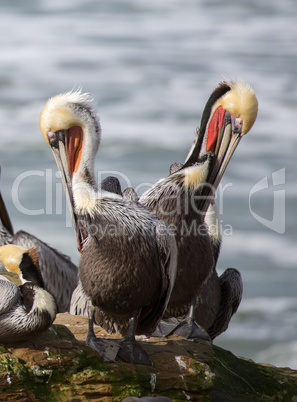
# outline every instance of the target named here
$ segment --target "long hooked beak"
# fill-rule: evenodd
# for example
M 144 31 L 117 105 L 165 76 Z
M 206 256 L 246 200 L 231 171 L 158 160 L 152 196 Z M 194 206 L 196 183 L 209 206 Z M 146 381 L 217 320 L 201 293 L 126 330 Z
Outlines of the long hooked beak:
M 11 282 L 15 283 L 18 287 L 19 286 L 23 284 L 19 276 L 16 272 L 11 272 L 5 269 L 5 267 L 0 267 L 0 275 L 5 277 L 6 278 Z
M 63 131 L 54 132 L 50 131 L 47 134 L 52 151 L 58 168 L 61 174 L 62 181 L 65 191 L 66 197 L 70 212 L 73 224 L 74 229 L 76 234 L 78 249 L 81 252 L 83 246 L 83 242 L 85 237 L 83 234 L 82 228 L 80 228 L 75 210 L 73 198 L 73 193 L 71 180 L 68 161 L 65 145 L 65 132 Z
M 199 210 L 202 214 L 206 212 L 211 201 L 230 160 L 242 136 L 242 131 L 243 121 L 239 118 L 235 118 L 226 110 L 221 105 L 213 114 L 204 132 L 199 132 L 195 143 L 192 150 L 182 168 L 189 166 L 202 163 L 209 159 L 208 174 L 204 183 L 202 183 L 203 188 L 199 204 Z
M 14 233 L 13 227 L 7 210 L 6 206 L 2 197 L 1 191 L 0 193 L 0 219 L 2 223 L 2 224 L 11 235 Z M 0 176 L 1 174 L 1 166 L 0 168 Z
M 14 233 L 13 227 L 7 210 L 1 193 L 0 194 L 0 218 L 3 225 L 10 234 L 13 235 Z
M 219 116 L 213 116 L 208 127 L 208 131 L 212 128 L 214 119 L 216 124 L 214 136 L 216 136 L 215 147 L 213 158 L 209 168 L 208 183 L 212 185 L 214 191 L 216 190 L 232 156 L 242 137 L 242 129 L 243 123 L 240 118 L 235 118 L 227 111 L 220 106 L 216 112 Z

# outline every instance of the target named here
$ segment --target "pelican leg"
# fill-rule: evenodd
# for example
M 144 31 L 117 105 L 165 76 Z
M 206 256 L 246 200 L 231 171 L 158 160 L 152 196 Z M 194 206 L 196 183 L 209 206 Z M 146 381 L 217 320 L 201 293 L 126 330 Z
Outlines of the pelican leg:
M 140 312 L 134 312 L 131 316 L 129 320 L 128 332 L 126 337 L 121 340 L 120 343 L 121 348 L 118 353 L 118 356 L 123 360 L 129 363 L 137 364 L 152 365 L 152 363 L 148 355 L 135 340 L 135 333 L 136 325 L 139 313 Z
M 171 316 L 173 317 L 163 317 L 157 326 L 155 330 L 151 335 L 153 337 L 164 337 L 168 336 L 173 333 L 175 328 L 179 325 L 180 320 L 179 322 L 178 318 Z
M 174 333 L 187 339 L 195 338 L 199 338 L 207 340 L 211 341 L 211 339 L 205 329 L 198 324 L 195 320 L 194 316 L 196 300 L 194 297 L 191 302 L 190 308 L 187 317 L 183 319 L 172 317 L 164 317 L 158 325 L 152 336 L 160 337 L 161 336 L 165 337 L 170 335 Z
M 88 329 L 88 333 L 86 341 L 86 344 L 93 349 L 98 352 L 101 357 L 102 355 L 104 362 L 114 362 L 120 348 L 120 345 L 116 342 L 112 340 L 108 339 L 98 339 L 95 334 L 93 326 L 94 324 L 94 308 L 90 301 L 88 303 L 88 316 L 89 320 L 88 325 L 89 325 Z
M 187 339 L 195 338 L 199 338 L 203 339 L 208 340 L 210 341 L 211 339 L 205 329 L 198 324 L 195 320 L 195 310 L 196 300 L 194 297 L 191 302 L 190 308 L 187 316 L 185 319 L 181 320 L 177 326 L 172 332 Z

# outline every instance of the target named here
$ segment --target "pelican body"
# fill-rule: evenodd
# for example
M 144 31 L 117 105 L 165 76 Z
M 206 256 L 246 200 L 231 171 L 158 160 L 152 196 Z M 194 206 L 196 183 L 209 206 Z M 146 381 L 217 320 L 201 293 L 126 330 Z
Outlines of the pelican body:
M 190 305 L 189 316 L 192 323 L 190 328 L 178 333 L 188 337 L 195 336 L 193 330 L 193 321 L 198 298 L 203 285 L 214 272 L 220 246 L 220 239 L 212 240 L 205 219 L 205 215 L 214 197 L 215 192 L 228 163 L 242 136 L 250 130 L 257 116 L 257 100 L 251 87 L 243 82 L 223 82 L 214 90 L 206 104 L 202 117 L 200 129 L 183 166 L 173 166 L 171 174 L 158 182 L 141 196 L 139 202 L 154 212 L 159 218 L 168 223 L 175 233 L 178 251 L 177 272 L 175 284 L 168 304 L 167 313 L 176 317 L 185 315 Z M 206 288 L 206 296 L 212 299 L 212 293 Z M 172 329 L 169 325 L 164 335 L 169 334 Z M 215 303 L 220 304 L 220 293 Z M 201 314 L 208 315 L 207 307 Z M 203 321 L 196 315 L 198 323 Z M 179 329 L 180 324 L 173 330 Z
M 243 285 L 240 272 L 234 268 L 227 268 L 219 277 L 216 269 L 217 261 L 219 256 L 222 240 L 221 234 L 219 229 L 217 211 L 213 201 L 209 206 L 205 218 L 205 222 L 208 227 L 215 263 L 207 279 L 203 284 L 198 296 L 195 309 L 195 318 L 206 330 L 212 340 L 227 329 L 231 319 L 237 310 L 241 301 L 243 292 Z
M 0 229 L 0 246 L 12 244 L 18 246 L 28 249 L 34 248 L 37 250 L 39 258 L 39 267 L 45 288 L 49 292 L 55 297 L 56 302 L 59 313 L 69 312 L 71 296 L 78 283 L 78 267 L 71 261 L 70 257 L 66 256 L 42 241 L 30 233 L 23 231 L 13 232 L 13 228 L 3 199 L 0 192 L 0 218 L 3 225 Z
M 97 188 L 94 176 L 94 159 L 99 146 L 101 130 L 98 120 L 90 104 L 89 98 L 79 92 L 71 92 L 50 98 L 41 114 L 40 123 L 41 130 L 46 141 L 51 147 L 64 181 L 64 185 L 77 235 L 78 246 L 81 251 L 81 257 L 79 263 L 79 275 L 83 289 L 92 304 L 90 315 L 90 330 L 88 338 L 95 342 L 92 330 L 94 312 L 96 316 L 96 321 L 102 326 L 111 321 L 115 323 L 120 332 L 127 335 L 123 342 L 120 357 L 131 362 L 149 364 L 148 359 L 135 343 L 134 334 L 150 334 L 159 322 L 166 308 L 174 282 L 176 270 L 176 245 L 174 237 L 169 227 L 143 206 L 128 200 L 119 195 Z M 125 341 L 129 343 L 127 349 Z
M 35 249 L 27 249 L 12 245 L 0 247 L 0 262 L 5 266 L 6 270 L 1 270 L 0 281 L 1 298 L 0 307 L 0 342 L 14 342 L 28 339 L 48 329 L 53 322 L 55 318 L 57 310 L 56 304 L 53 296 L 45 290 L 43 282 L 38 265 L 38 257 Z

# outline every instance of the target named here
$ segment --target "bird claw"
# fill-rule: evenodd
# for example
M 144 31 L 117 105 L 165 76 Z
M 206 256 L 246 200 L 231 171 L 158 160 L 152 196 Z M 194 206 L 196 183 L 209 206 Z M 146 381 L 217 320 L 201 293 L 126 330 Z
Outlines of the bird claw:
M 94 350 L 98 352 L 98 354 L 102 357 L 104 362 L 115 362 L 115 359 L 121 346 L 117 342 L 110 339 L 99 339 L 95 337 L 91 336 L 87 336 L 86 344 Z
M 211 341 L 211 339 L 205 329 L 199 325 L 196 321 L 191 319 L 192 318 L 187 318 L 182 320 L 174 330 L 174 333 L 187 339 L 198 338 L 206 340 Z
M 158 325 L 156 329 L 151 336 L 161 336 L 165 337 L 174 334 L 178 335 L 187 339 L 198 338 L 210 341 L 211 339 L 205 329 L 199 325 L 196 321 L 188 317 L 184 319 L 180 320 L 174 317 L 167 318 L 163 318 Z
M 162 319 L 157 326 L 155 330 L 151 335 L 153 337 L 166 337 L 173 333 L 175 328 L 179 325 L 179 321 L 174 317 L 165 317 L 167 318 L 162 318 Z
M 152 363 L 148 355 L 135 340 L 136 339 L 127 338 L 123 338 L 119 343 L 121 347 L 119 351 L 118 352 L 118 357 L 119 357 L 126 362 L 135 364 L 152 365 Z

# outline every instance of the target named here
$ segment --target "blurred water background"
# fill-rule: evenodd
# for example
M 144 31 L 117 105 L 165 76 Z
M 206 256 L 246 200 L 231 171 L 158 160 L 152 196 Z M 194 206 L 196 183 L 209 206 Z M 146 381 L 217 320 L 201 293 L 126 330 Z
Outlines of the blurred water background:
M 48 97 L 80 86 L 93 96 L 100 116 L 103 131 L 101 147 L 97 159 L 98 180 L 109 174 L 118 175 L 123 186 L 132 185 L 141 193 L 151 184 L 168 174 L 169 165 L 175 161 L 183 161 L 192 142 L 205 103 L 212 90 L 224 77 L 241 78 L 253 85 L 259 101 L 259 115 L 253 129 L 240 143 L 223 178 L 218 194 L 220 224 L 224 237 L 218 268 L 220 273 L 229 266 L 238 268 L 243 275 L 244 293 L 242 303 L 227 332 L 214 342 L 236 354 L 258 361 L 297 368 L 297 287 L 296 246 L 297 240 L 296 187 L 297 39 L 297 2 L 293 0 L 251 0 L 231 1 L 205 0 L 184 2 L 172 0 L 141 2 L 135 0 L 119 1 L 74 0 L 70 2 L 55 0 L 0 0 L 0 138 L 1 190 L 12 218 L 15 230 L 26 230 L 71 256 L 76 263 L 79 258 L 61 183 L 51 151 L 44 143 L 39 130 L 39 115 Z

